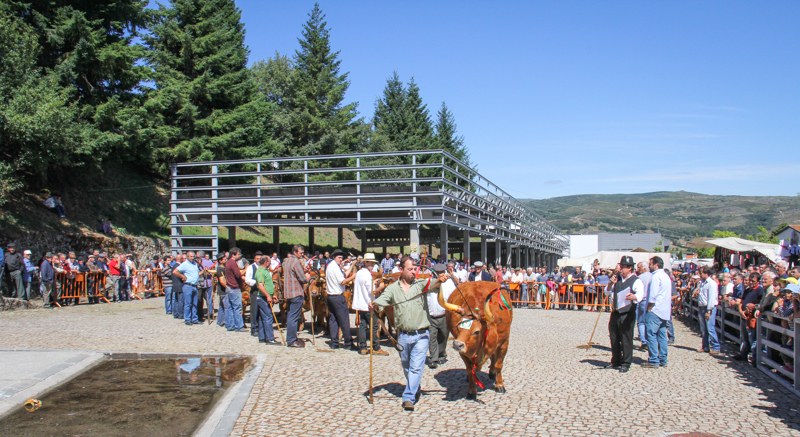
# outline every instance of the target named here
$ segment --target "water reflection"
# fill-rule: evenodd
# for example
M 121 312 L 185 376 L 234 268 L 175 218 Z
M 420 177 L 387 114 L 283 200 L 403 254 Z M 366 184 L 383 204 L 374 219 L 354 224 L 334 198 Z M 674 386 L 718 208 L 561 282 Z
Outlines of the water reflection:
M 251 364 L 250 358 L 215 357 L 149 360 L 112 360 L 104 362 L 43 397 L 41 408 L 31 414 L 21 409 L 0 421 L 0 436 L 28 436 L 51 435 L 58 436 L 91 435 L 114 436 L 145 435 L 191 435 L 219 399 L 233 382 L 240 380 Z

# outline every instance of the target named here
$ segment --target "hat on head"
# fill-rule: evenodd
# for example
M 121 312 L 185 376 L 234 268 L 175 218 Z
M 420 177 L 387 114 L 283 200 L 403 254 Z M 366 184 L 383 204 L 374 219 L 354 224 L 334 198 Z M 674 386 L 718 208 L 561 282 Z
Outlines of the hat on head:
M 52 258 L 53 256 L 52 252 L 48 252 L 45 254 L 45 258 Z
M 791 284 L 799 285 L 798 281 L 796 278 L 790 277 L 788 278 L 780 278 L 780 281 L 785 282 Z
M 29 250 L 25 250 L 24 249 L 23 254 L 31 254 L 33 253 Z
M 695 274 L 696 275 L 692 275 L 691 278 L 694 279 L 700 279 L 700 276 Z
M 220 260 L 224 258 L 225 257 L 225 253 L 224 252 L 219 252 L 221 253 L 218 253 L 216 258 L 218 259 L 216 260 Z
M 15 248 L 15 243 L 11 242 L 10 241 L 7 245 L 7 248 Z
M 517 267 L 513 270 L 518 271 L 522 270 L 519 268 L 521 267 Z
M 344 256 L 344 252 L 341 250 L 337 248 L 331 254 L 331 258 L 334 258 L 338 256 Z
M 785 287 L 781 289 L 782 291 L 785 290 L 791 291 L 793 293 L 800 293 L 800 285 L 799 285 L 791 283 L 789 285 L 788 283 Z
M 264 254 L 260 251 L 256 251 L 254 255 L 259 256 Z
M 631 256 L 623 256 L 621 259 L 619 264 L 622 265 L 629 266 L 633 266 L 636 264 Z
M 366 262 L 377 262 L 376 258 L 374 253 L 366 253 L 363 258 L 363 261 Z
M 474 264 L 475 267 L 482 267 L 483 265 L 484 264 L 480 261 L 476 261 Z

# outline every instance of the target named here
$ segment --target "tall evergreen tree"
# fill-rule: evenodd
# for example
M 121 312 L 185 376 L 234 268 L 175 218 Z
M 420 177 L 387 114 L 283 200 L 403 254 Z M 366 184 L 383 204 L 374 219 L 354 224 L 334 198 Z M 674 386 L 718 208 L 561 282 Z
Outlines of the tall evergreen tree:
M 446 151 L 466 164 L 470 164 L 470 157 L 467 149 L 464 143 L 464 137 L 457 135 L 457 127 L 454 116 L 449 110 L 443 101 L 437 115 L 437 121 L 435 127 L 435 147 Z
M 244 27 L 241 21 L 241 13 L 232 0 L 173 0 L 170 7 L 162 6 L 155 12 L 155 22 L 145 40 L 149 50 L 148 60 L 153 69 L 156 87 L 139 115 L 148 122 L 142 131 L 140 141 L 154 145 L 153 163 L 163 174 L 168 170 L 167 162 L 186 160 L 214 160 L 262 156 L 272 152 L 269 136 L 270 105 L 264 96 L 259 94 L 246 66 L 248 50 L 244 43 Z
M 412 76 L 407 88 L 407 97 L 405 103 L 405 111 L 407 119 L 407 131 L 405 143 L 408 150 L 423 150 L 436 148 L 433 139 L 433 129 L 427 105 L 423 103 L 418 86 Z
M 339 51 L 332 52 L 330 42 L 330 34 L 319 4 L 315 5 L 303 27 L 302 38 L 298 38 L 300 49 L 295 52 L 294 63 L 297 73 L 294 91 L 288 104 L 294 113 L 292 133 L 294 154 L 326 154 L 345 153 L 352 150 L 356 141 L 356 127 L 357 103 L 344 104 L 344 97 L 350 83 L 347 78 L 348 73 L 340 74 Z
M 376 139 L 380 143 L 391 144 L 383 148 L 390 150 L 401 150 L 405 147 L 404 143 L 408 127 L 408 118 L 406 114 L 406 102 L 408 98 L 407 91 L 395 70 L 389 79 L 383 91 L 383 96 L 375 101 L 375 109 L 372 122 Z

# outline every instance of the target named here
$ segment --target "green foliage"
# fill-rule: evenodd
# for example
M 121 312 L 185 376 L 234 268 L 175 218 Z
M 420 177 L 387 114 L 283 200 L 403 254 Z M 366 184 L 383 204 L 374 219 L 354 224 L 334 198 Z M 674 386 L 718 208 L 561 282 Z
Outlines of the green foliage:
M 660 239 L 657 243 L 657 245 L 653 247 L 652 251 L 656 253 L 660 253 L 663 252 L 663 239 Z
M 715 238 L 724 238 L 733 237 L 738 238 L 741 236 L 740 235 L 730 231 L 726 231 L 714 230 L 712 233 L 712 237 Z
M 437 121 L 435 127 L 435 140 L 436 148 L 444 150 L 448 152 L 455 157 L 470 166 L 470 158 L 469 153 L 464 143 L 464 137 L 457 135 L 457 127 L 454 116 L 449 110 L 443 101 L 441 107 L 437 114 Z
M 702 249 L 697 249 L 697 253 L 699 258 L 714 258 L 715 248 L 700 248 Z
M 152 145 L 151 163 L 161 174 L 168 174 L 168 163 L 178 161 L 199 161 L 246 158 L 268 155 L 272 152 L 269 136 L 271 106 L 263 95 L 256 93 L 256 84 L 246 66 L 248 51 L 244 44 L 244 29 L 241 20 L 241 13 L 232 0 L 174 0 L 170 7 L 162 6 L 156 11 L 153 25 L 145 39 L 156 88 L 150 91 L 144 108 L 138 115 L 146 122 L 140 133 L 141 146 Z
M 16 177 L 14 169 L 8 164 L 0 161 L 0 206 L 1 206 L 9 202 L 12 193 L 22 187 L 22 184 Z

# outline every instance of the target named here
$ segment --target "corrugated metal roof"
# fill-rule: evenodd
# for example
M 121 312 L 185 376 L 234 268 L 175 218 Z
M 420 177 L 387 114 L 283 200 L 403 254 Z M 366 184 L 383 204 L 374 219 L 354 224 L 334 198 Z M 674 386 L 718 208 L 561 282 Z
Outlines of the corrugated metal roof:
M 598 247 L 600 251 L 630 251 L 639 248 L 650 250 L 659 245 L 659 240 L 662 247 L 670 246 L 671 242 L 659 233 L 632 233 L 628 234 L 602 233 L 598 235 Z

